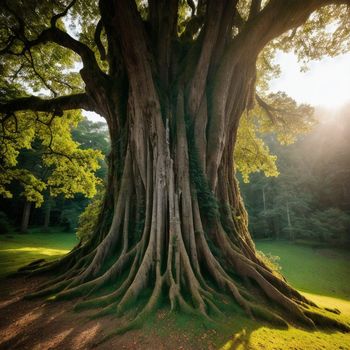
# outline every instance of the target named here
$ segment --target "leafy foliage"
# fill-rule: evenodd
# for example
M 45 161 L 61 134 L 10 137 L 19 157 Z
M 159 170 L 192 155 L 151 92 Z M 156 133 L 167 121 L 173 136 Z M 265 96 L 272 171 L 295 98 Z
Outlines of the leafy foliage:
M 346 4 L 338 6 L 332 5 L 323 7 L 311 15 L 303 26 L 291 30 L 275 40 L 272 45 L 286 51 L 293 50 L 297 55 L 300 61 L 305 63 L 310 60 L 320 59 L 323 55 L 334 56 L 349 51 L 350 26 L 348 20 L 349 12 L 349 8 Z M 307 69 L 307 65 L 303 68 Z
M 259 256 L 271 270 L 278 274 L 281 274 L 281 267 L 279 264 L 280 257 L 276 255 L 272 255 L 271 253 L 264 253 L 263 251 L 259 250 L 258 253 Z
M 13 197 L 7 186 L 17 180 L 23 187 L 22 195 L 29 201 L 33 202 L 39 207 L 44 201 L 43 192 L 47 189 L 52 197 L 62 194 L 67 198 L 72 198 L 75 193 L 81 193 L 88 197 L 93 197 L 96 192 L 96 186 L 99 182 L 95 175 L 95 171 L 99 168 L 99 160 L 103 157 L 101 151 L 90 149 L 81 149 L 76 141 L 72 139 L 71 131 L 81 119 L 80 113 L 68 111 L 61 117 L 40 113 L 23 113 L 10 117 L 5 121 L 3 130 L 0 135 L 3 141 L 0 145 L 1 158 L 0 193 L 6 197 Z M 34 163 L 26 162 L 19 162 L 18 157 L 23 150 L 34 150 L 37 155 Z
M 79 217 L 79 225 L 77 231 L 77 236 L 79 240 L 86 241 L 91 237 L 93 233 L 98 220 L 99 215 L 101 211 L 103 202 L 103 191 L 99 191 L 96 195 L 91 201 L 85 209 L 83 213 Z
M 242 174 L 244 182 L 249 182 L 249 174 L 254 172 L 263 171 L 265 176 L 278 176 L 278 172 L 276 164 L 277 157 L 270 154 L 270 150 L 261 137 L 258 136 L 258 126 L 254 123 L 254 119 L 250 117 L 247 114 L 242 117 L 238 131 L 237 140 L 235 151 L 236 166 L 238 171 Z

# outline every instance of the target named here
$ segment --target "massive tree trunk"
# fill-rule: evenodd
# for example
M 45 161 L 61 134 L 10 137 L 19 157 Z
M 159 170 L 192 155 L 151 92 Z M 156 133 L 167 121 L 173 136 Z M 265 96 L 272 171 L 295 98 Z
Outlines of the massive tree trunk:
M 280 33 L 303 22 L 316 5 L 316 1 L 310 1 L 311 6 L 298 1 L 286 8 L 279 2 L 274 1 L 231 42 L 231 31 L 236 1 L 208 1 L 203 30 L 195 42 L 183 47 L 175 40 L 178 1 L 150 1 L 148 26 L 145 26 L 134 3 L 126 0 L 114 2 L 100 1 L 100 9 L 109 47 L 107 58 L 110 69 L 109 76 L 97 73 L 85 51 L 77 46 L 77 51 L 82 52 L 84 67 L 81 72 L 86 84 L 87 93 L 97 111 L 106 118 L 110 130 L 111 148 L 107 189 L 104 203 L 94 235 L 88 243 L 78 246 L 60 261 L 43 266 L 38 271 L 57 269 L 60 273 L 34 296 L 55 295 L 56 299 L 82 296 L 86 298 L 78 304 L 78 308 L 99 307 L 102 314 L 111 311 L 122 314 L 137 302 L 138 297 L 148 291 L 150 296 L 133 319 L 136 323 L 157 307 L 161 299 L 168 301 L 171 310 L 178 309 L 207 317 L 220 312 L 221 301 L 229 297 L 251 317 L 261 317 L 285 326 L 286 320 L 312 327 L 323 322 L 346 329 L 345 325 L 314 311 L 316 307 L 267 267 L 257 253 L 248 230 L 248 220 L 234 174 L 234 148 L 239 120 L 243 111 L 251 106 L 255 88 L 255 64 L 258 53 L 267 42 Z M 113 292 L 103 292 L 97 297 L 93 294 L 108 283 L 114 286 Z M 280 21 L 271 21 L 277 14 Z

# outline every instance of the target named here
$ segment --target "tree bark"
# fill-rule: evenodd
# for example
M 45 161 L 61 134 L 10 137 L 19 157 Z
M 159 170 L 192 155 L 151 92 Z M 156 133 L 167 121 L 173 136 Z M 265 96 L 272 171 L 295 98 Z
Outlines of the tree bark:
M 286 206 L 287 223 L 288 224 L 289 238 L 292 242 L 293 241 L 295 237 L 294 236 L 294 230 L 291 221 L 290 210 L 289 206 L 289 202 L 287 199 Z
M 28 232 L 28 228 L 30 216 L 31 208 L 31 202 L 25 201 L 23 209 L 22 219 L 21 224 L 20 232 L 22 233 L 26 233 Z
M 52 204 L 51 199 L 47 199 L 47 201 L 45 206 L 45 210 L 44 223 L 43 228 L 46 232 L 48 229 L 50 224 L 51 210 L 51 206 Z

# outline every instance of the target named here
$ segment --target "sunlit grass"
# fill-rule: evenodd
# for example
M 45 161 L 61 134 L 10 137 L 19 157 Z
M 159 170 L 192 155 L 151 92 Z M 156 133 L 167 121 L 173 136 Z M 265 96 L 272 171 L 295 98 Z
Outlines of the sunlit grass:
M 350 323 L 350 300 L 344 300 L 344 299 L 327 296 L 320 295 L 309 293 L 302 292 L 303 295 L 315 302 L 318 306 L 326 308 L 336 308 L 340 310 L 343 316 L 347 318 Z M 344 281 L 344 283 L 349 283 L 348 281 Z
M 341 317 L 343 321 L 350 322 L 350 300 L 349 259 L 346 251 L 333 249 L 318 248 L 281 242 L 257 242 L 257 248 L 266 254 L 270 253 L 280 257 L 279 263 L 282 268 L 282 272 L 291 284 L 300 290 L 303 294 L 321 307 L 336 308 L 341 311 Z M 224 350 L 321 350 L 350 350 L 350 335 L 332 331 L 326 332 L 316 331 L 312 332 L 291 327 L 287 330 L 281 330 L 266 326 L 257 328 L 249 321 L 242 320 L 241 327 L 232 327 L 232 336 L 220 344 L 219 349 Z
M 307 350 L 350 350 L 350 335 L 332 331 L 309 331 L 292 327 L 287 330 L 277 329 L 267 325 L 262 327 L 258 327 L 252 321 L 241 318 L 238 318 L 232 327 L 232 335 L 218 345 L 220 350 Z M 350 322 L 350 301 L 335 298 L 303 293 L 309 298 L 317 303 L 320 307 L 337 308 L 341 311 L 341 316 L 344 321 Z
M 28 234 L 22 234 L 0 235 L 0 278 L 16 271 L 21 267 L 37 259 L 54 260 L 69 252 L 77 242 L 76 236 L 72 233 L 37 233 L 33 232 Z
M 350 300 L 350 265 L 349 252 L 344 249 L 332 249 L 325 247 L 318 247 L 310 245 L 303 245 L 290 243 L 283 241 L 278 242 L 274 241 L 258 241 L 256 244 L 257 248 L 267 254 L 269 253 L 280 257 L 279 263 L 282 268 L 282 272 L 293 286 L 302 292 L 320 295 L 329 296 L 346 300 Z
M 52 255 L 62 255 L 67 253 L 69 252 L 68 248 L 67 250 L 63 249 L 53 249 L 41 247 L 25 247 L 21 248 L 17 248 L 3 249 L 1 251 L 6 253 L 7 252 L 19 253 L 20 252 L 33 252 L 37 254 L 43 255 L 47 255 L 51 256 Z
M 255 350 L 259 349 L 274 350 L 278 349 L 303 350 L 346 350 L 350 349 L 350 335 L 332 331 L 327 332 L 319 331 L 311 332 L 291 327 L 287 330 L 280 330 L 267 327 L 262 327 L 250 333 L 248 344 L 249 345 L 248 349 Z M 341 311 L 341 316 L 344 321 L 350 322 L 350 301 L 336 298 L 308 293 L 302 293 L 316 303 L 321 307 L 336 308 Z M 241 343 L 239 347 L 233 348 L 227 348 L 224 350 L 233 349 L 241 350 L 245 349 Z
M 237 345 L 237 347 L 224 349 L 227 350 L 244 350 L 249 349 L 253 350 L 257 349 L 276 350 L 323 350 L 321 349 L 330 350 L 349 349 L 349 341 L 350 339 L 348 334 L 319 332 L 320 331 L 313 332 L 309 332 L 298 329 L 291 328 L 287 331 L 283 330 L 273 329 L 265 327 L 262 327 L 251 333 L 245 343 Z

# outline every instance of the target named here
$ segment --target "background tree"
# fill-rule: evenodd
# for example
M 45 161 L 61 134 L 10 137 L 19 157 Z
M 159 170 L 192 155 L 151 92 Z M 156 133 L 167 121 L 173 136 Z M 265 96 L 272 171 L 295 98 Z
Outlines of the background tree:
M 9 175 L 15 169 L 21 169 L 26 171 L 34 176 L 45 184 L 44 189 L 38 193 L 41 202 L 36 202 L 36 208 L 27 214 L 27 218 L 31 217 L 31 222 L 36 226 L 43 226 L 43 229 L 46 233 L 50 224 L 52 210 L 54 214 L 53 223 L 57 229 L 63 226 L 66 230 L 71 231 L 77 227 L 78 217 L 89 201 L 88 197 L 92 197 L 95 192 L 94 187 L 106 178 L 107 168 L 101 153 L 105 156 L 109 147 L 108 134 L 104 123 L 95 123 L 84 118 L 79 117 L 79 123 L 75 126 L 73 125 L 65 131 L 66 135 L 62 140 L 67 140 L 72 139 L 75 146 L 78 146 L 80 150 L 88 150 L 86 156 L 96 160 L 99 166 L 92 172 L 93 186 L 92 191 L 86 187 L 90 184 L 83 181 L 83 192 L 80 187 L 69 192 L 68 197 L 64 191 L 51 195 L 49 182 L 54 184 L 53 173 L 55 167 L 47 166 L 43 160 L 43 154 L 48 152 L 46 146 L 41 143 L 38 139 L 34 138 L 32 141 L 29 149 L 17 149 L 18 155 L 16 159 L 17 163 L 15 167 L 4 167 L 3 171 Z M 18 220 L 18 208 L 23 207 L 23 196 L 24 198 L 24 207 L 32 207 L 31 203 L 23 193 L 23 187 L 27 184 L 22 182 L 22 177 L 13 178 L 11 183 L 7 184 L 11 198 L 3 201 L 0 205 L 0 210 L 4 212 L 15 226 L 23 225 Z M 70 188 L 74 188 L 74 183 L 82 181 L 79 173 L 85 171 L 83 165 L 75 173 L 74 178 L 69 170 L 64 170 L 63 176 L 70 182 Z M 64 154 L 56 154 L 58 163 L 62 157 L 69 154 L 65 150 Z
M 94 175 L 99 166 L 99 160 L 103 160 L 100 150 L 84 149 L 72 138 L 71 132 L 80 119 L 79 115 L 62 118 L 55 118 L 51 116 L 43 116 L 32 114 L 17 120 L 17 116 L 11 116 L 5 121 L 3 131 L 0 135 L 2 142 L 0 146 L 3 153 L 1 166 L 0 191 L 6 198 L 12 198 L 14 193 L 25 198 L 22 223 L 21 224 L 21 232 L 26 232 L 28 227 L 31 206 L 33 202 L 36 207 L 40 207 L 46 197 L 46 201 L 61 194 L 64 198 L 72 198 L 78 193 L 91 198 L 96 192 L 95 188 L 99 181 Z M 21 207 L 21 202 L 17 202 L 17 206 Z
M 320 323 L 348 329 L 346 325 L 313 309 L 313 304 L 273 273 L 256 252 L 247 227 L 247 217 L 234 176 L 234 150 L 239 122 L 243 113 L 253 108 L 255 98 L 264 112 L 259 120 L 262 130 L 276 129 L 286 141 L 294 137 L 296 120 L 307 129 L 308 123 L 302 123 L 311 111 L 307 106 L 298 106 L 284 94 L 265 96 L 263 87 L 256 96 L 256 83 L 265 79 L 257 71 L 258 56 L 265 52 L 267 59 L 272 56 L 276 47 L 289 48 L 293 45 L 300 56 L 319 57 L 323 54 L 336 54 L 347 49 L 349 35 L 347 1 L 331 0 L 209 1 L 152 1 L 144 2 L 103 0 L 89 3 L 74 0 L 70 2 L 37 1 L 34 5 L 20 1 L 2 3 L 2 53 L 4 79 L 7 89 L 18 93 L 5 96 L 0 107 L 3 125 L 26 119 L 22 110 L 46 112 L 61 115 L 63 111 L 82 109 L 95 111 L 106 119 L 111 139 L 111 146 L 106 193 L 95 232 L 86 244 L 78 246 L 61 261 L 41 267 L 41 271 L 57 269 L 62 273 L 35 295 L 54 294 L 57 299 L 90 294 L 110 282 L 117 282 L 112 293 L 84 300 L 79 307 L 104 306 L 102 314 L 111 310 L 121 314 L 137 301 L 142 292 L 149 292 L 147 301 L 138 310 L 129 327 L 142 321 L 144 317 L 158 306 L 163 295 L 172 308 L 206 316 L 220 312 L 221 298 L 230 297 L 250 316 L 264 318 L 285 326 L 285 318 L 313 327 Z M 48 97 L 24 96 L 33 84 L 47 89 Z M 334 19 L 338 28 L 333 35 L 328 26 Z M 80 73 L 74 70 L 74 58 L 81 61 Z

